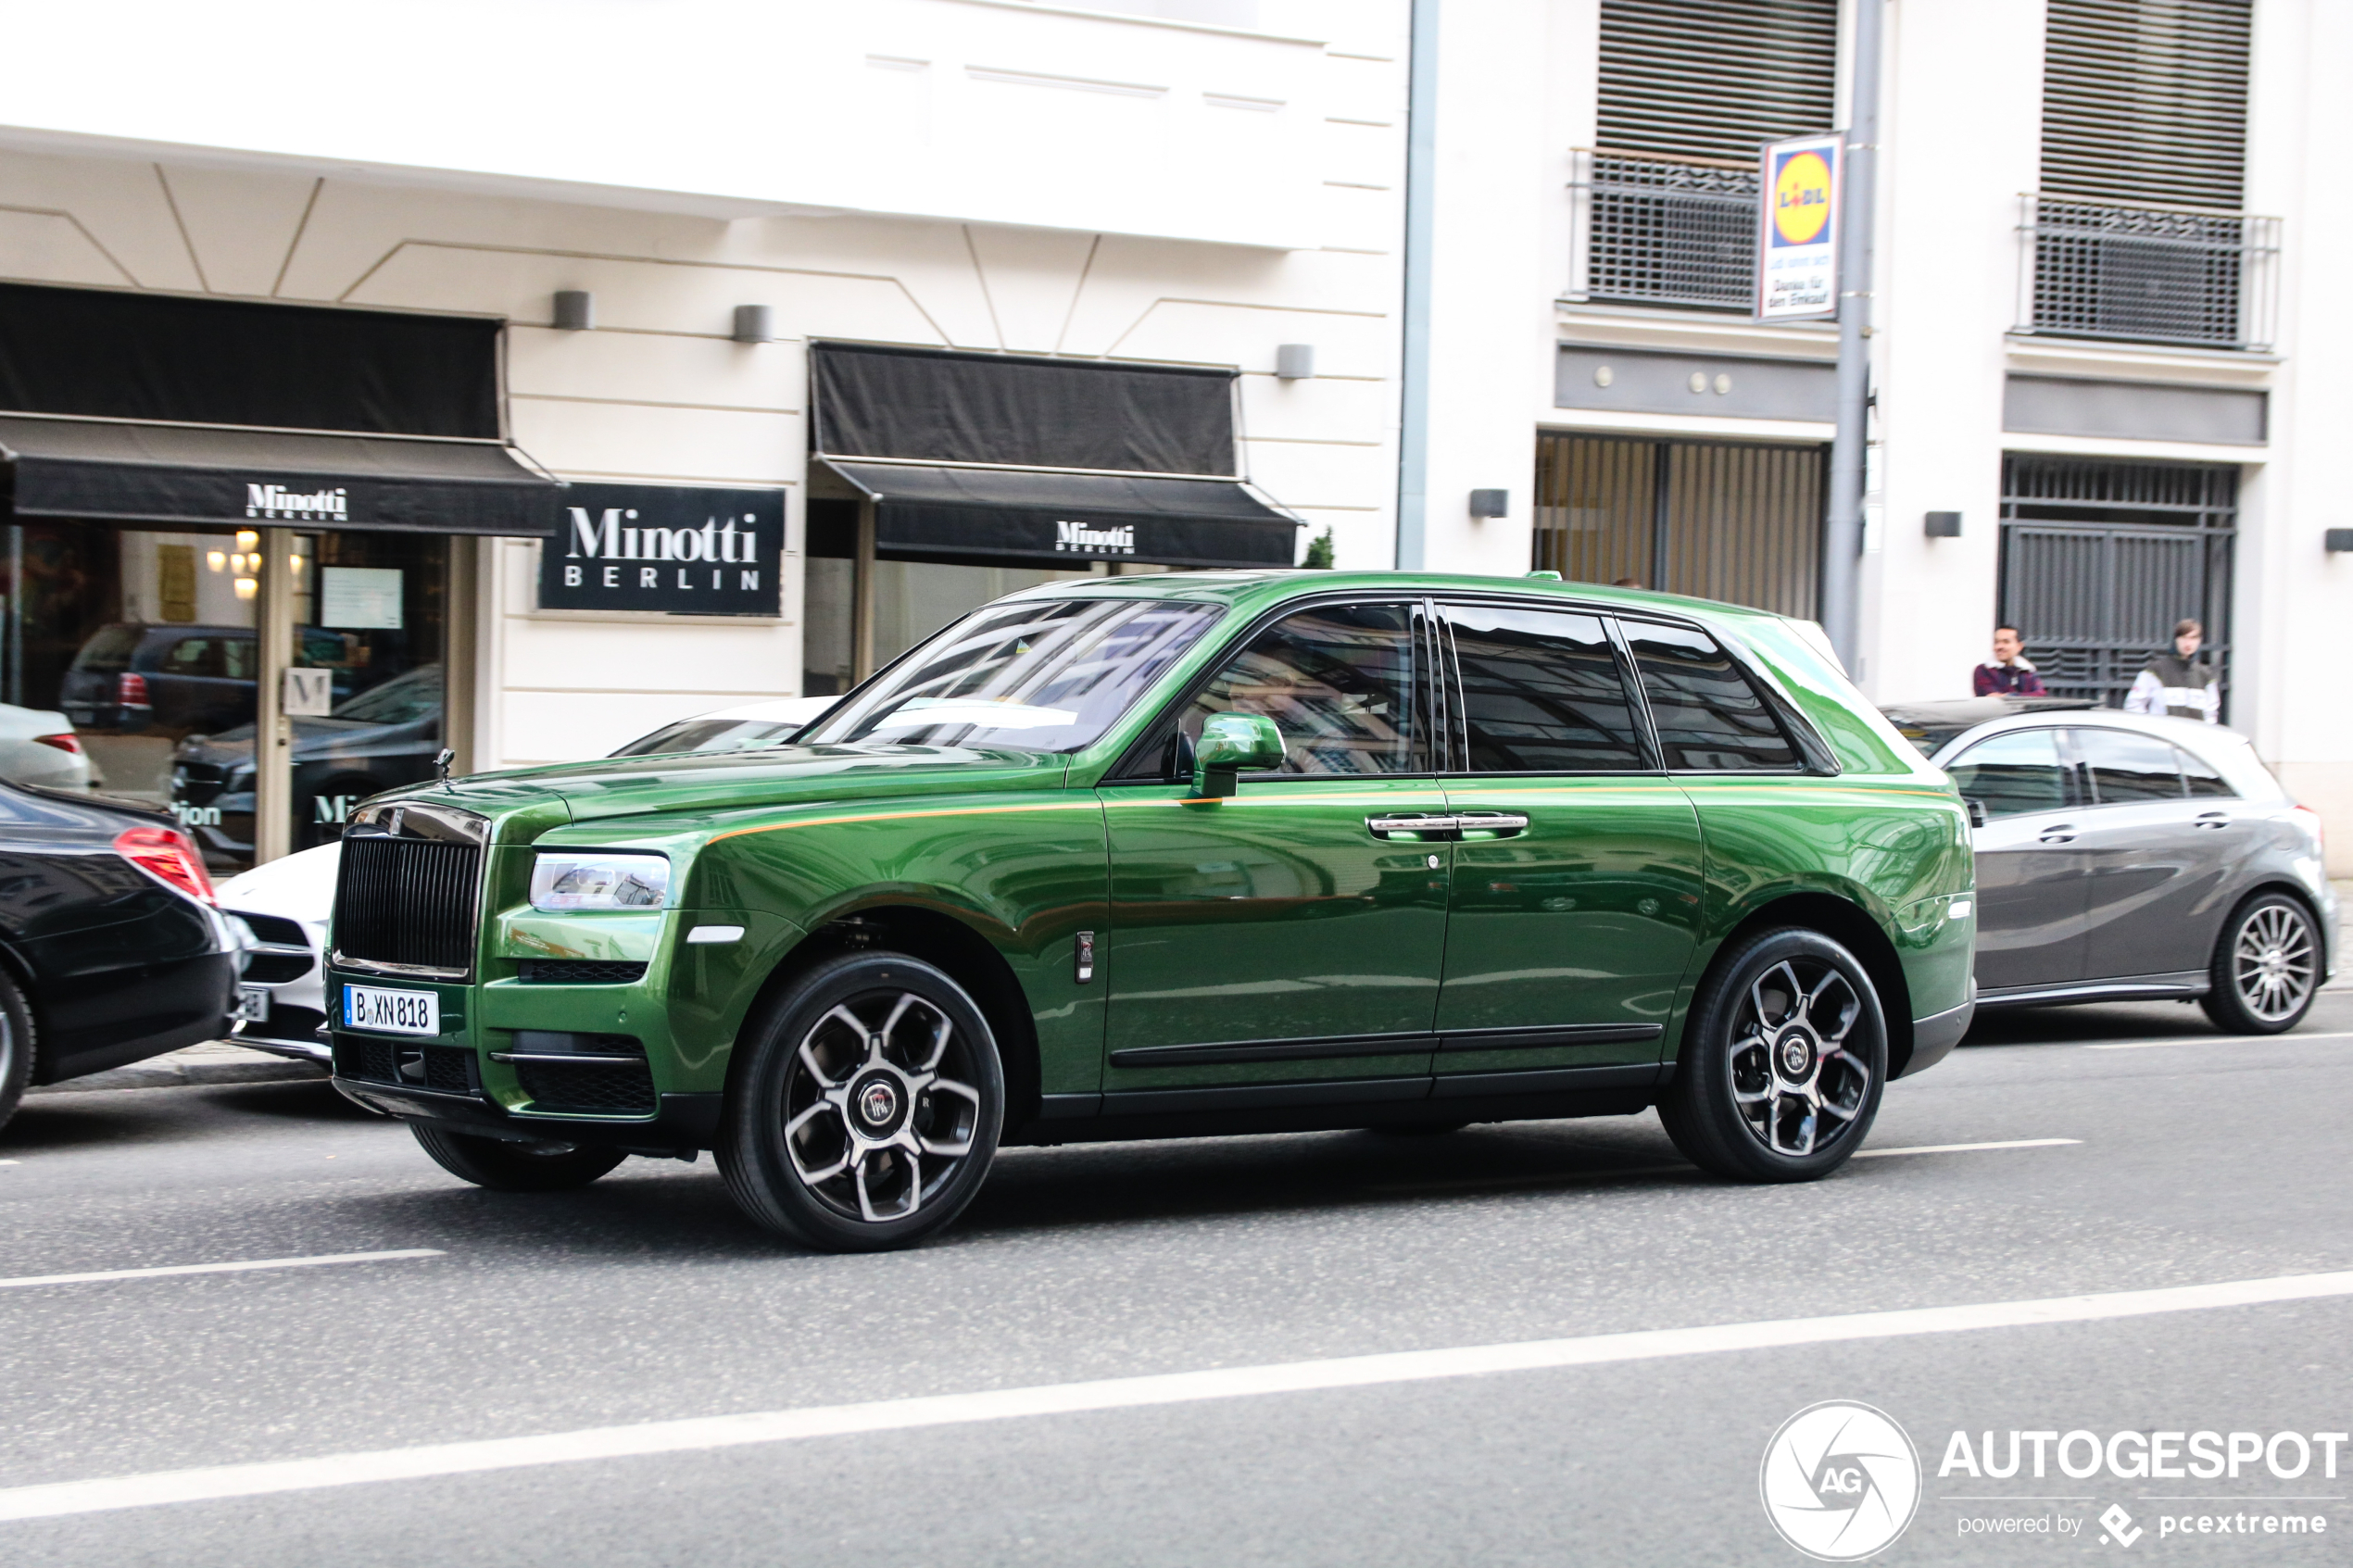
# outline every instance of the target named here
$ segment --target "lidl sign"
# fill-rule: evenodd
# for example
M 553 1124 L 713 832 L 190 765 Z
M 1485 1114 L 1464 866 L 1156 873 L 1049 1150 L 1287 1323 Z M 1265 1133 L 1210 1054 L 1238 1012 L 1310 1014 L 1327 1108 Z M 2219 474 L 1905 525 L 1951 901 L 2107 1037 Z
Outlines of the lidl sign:
M 1838 307 L 1837 260 L 1843 159 L 1843 136 L 1832 132 L 1767 144 L 1762 153 L 1755 307 L 1756 319 L 1782 320 L 1835 317 Z

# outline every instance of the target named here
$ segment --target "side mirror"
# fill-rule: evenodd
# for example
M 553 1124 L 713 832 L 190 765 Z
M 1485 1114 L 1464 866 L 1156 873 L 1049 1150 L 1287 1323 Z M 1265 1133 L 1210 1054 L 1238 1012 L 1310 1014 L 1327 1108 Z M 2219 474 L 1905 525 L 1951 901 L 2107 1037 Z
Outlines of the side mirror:
M 1210 715 L 1195 746 L 1191 788 L 1197 798 L 1220 798 L 1234 796 L 1239 771 L 1269 770 L 1279 766 L 1285 758 L 1285 746 L 1275 723 L 1265 715 L 1223 712 Z
M 1987 825 L 1988 814 L 1984 802 L 1981 799 L 1973 797 L 1964 797 L 1971 828 L 1982 828 Z

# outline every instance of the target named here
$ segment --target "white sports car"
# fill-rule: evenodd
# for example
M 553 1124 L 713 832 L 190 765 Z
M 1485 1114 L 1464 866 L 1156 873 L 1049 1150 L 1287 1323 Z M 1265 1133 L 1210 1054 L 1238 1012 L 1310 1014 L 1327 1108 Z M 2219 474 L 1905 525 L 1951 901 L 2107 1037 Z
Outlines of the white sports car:
M 283 858 L 229 879 L 219 885 L 220 906 L 234 921 L 241 922 L 250 956 L 240 984 L 237 1042 L 253 1048 L 324 1064 L 331 1060 L 321 960 L 334 896 L 341 846 L 329 844 Z M 673 722 L 615 750 L 615 757 L 750 749 L 780 744 L 836 705 L 837 696 L 765 700 Z
M 94 786 L 91 761 L 65 713 L 0 704 L 0 776 L 17 784 L 85 793 Z

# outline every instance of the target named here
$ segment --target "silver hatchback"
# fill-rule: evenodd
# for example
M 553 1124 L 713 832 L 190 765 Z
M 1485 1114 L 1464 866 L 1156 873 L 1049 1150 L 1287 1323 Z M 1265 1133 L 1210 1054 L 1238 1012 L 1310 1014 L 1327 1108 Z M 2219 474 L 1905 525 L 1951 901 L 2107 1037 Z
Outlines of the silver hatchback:
M 2197 999 L 2217 1027 L 2237 1034 L 2276 1034 L 2300 1022 L 2332 972 L 2338 907 L 2326 875 L 2319 814 L 2296 803 L 2237 733 L 2203 723 L 2051 702 L 2006 704 L 1989 701 L 1889 710 L 1971 802 L 1978 888 L 1978 1007 L 2151 998 Z M 1959 726 L 1994 708 L 2003 716 Z

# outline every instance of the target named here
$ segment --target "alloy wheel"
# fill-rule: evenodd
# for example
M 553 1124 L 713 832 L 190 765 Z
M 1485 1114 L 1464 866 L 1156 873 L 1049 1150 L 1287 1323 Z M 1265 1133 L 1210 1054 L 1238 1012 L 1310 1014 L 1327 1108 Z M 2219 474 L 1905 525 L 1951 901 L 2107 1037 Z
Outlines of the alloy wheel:
M 2311 992 L 2317 976 L 2316 946 L 2309 921 L 2286 903 L 2273 902 L 2258 906 L 2240 928 L 2231 957 L 2231 977 L 2241 1002 L 2250 1013 L 2267 1022 L 2276 1022 L 2300 1012 Z
M 835 1006 L 819 1018 L 798 1044 L 787 1077 L 784 1107 L 784 1147 L 795 1175 L 808 1191 L 841 1217 L 871 1223 L 906 1219 L 941 1190 L 973 1154 L 984 1100 L 973 1079 L 971 1050 L 946 1010 L 917 993 L 900 990 L 866 993 Z
M 1729 1047 L 1732 1098 L 1751 1134 L 1777 1155 L 1807 1156 L 1843 1137 L 1869 1101 L 1872 1072 L 1862 1057 L 1846 1047 L 1849 1035 L 1863 1017 L 1865 1006 L 1854 985 L 1838 968 L 1819 960 L 1799 958 L 1774 964 L 1749 985 L 1735 1018 Z

